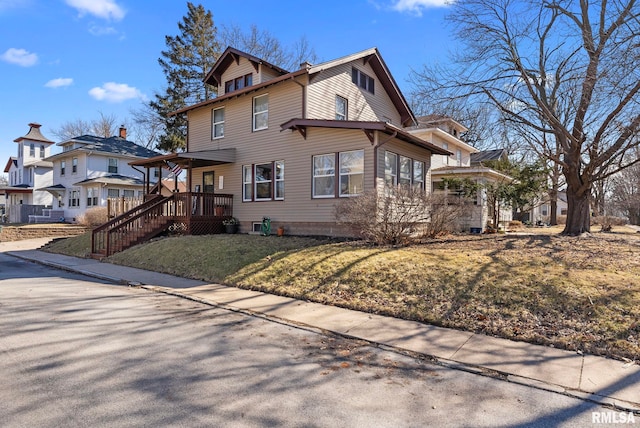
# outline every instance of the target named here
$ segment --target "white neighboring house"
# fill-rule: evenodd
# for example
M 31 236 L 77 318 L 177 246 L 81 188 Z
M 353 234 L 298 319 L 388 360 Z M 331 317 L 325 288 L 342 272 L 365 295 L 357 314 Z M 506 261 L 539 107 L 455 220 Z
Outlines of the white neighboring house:
M 512 181 L 511 177 L 495 170 L 482 165 L 482 160 L 487 160 L 498 152 L 506 157 L 506 152 L 501 149 L 493 151 L 480 152 L 475 148 L 460 139 L 460 135 L 467 131 L 466 127 L 449 117 L 438 115 L 416 117 L 418 125 L 406 129 L 411 133 L 435 145 L 451 152 L 453 155 L 433 155 L 431 162 L 432 167 L 431 174 L 432 191 L 444 190 L 444 179 L 456 178 L 461 179 L 470 179 L 482 186 L 493 182 Z M 469 211 L 469 215 L 458 219 L 458 228 L 462 231 L 479 233 L 485 230 L 487 224 L 493 218 L 493 208 L 487 202 L 486 193 L 482 190 L 475 199 L 473 208 Z M 500 226 L 505 228 L 512 219 L 511 207 L 501 207 L 499 215 Z
M 3 187 L 4 201 L 8 222 L 13 223 L 27 222 L 29 214 L 41 214 L 43 208 L 51 207 L 53 199 L 50 193 L 40 189 L 52 183 L 52 163 L 46 159 L 50 154 L 51 146 L 55 143 L 43 136 L 40 130 L 41 125 L 37 123 L 29 123 L 30 130 L 27 134 L 14 140 L 18 144 L 17 157 L 10 157 L 3 171 L 8 174 L 8 185 Z
M 159 153 L 140 146 L 126 139 L 126 129 L 121 127 L 117 136 L 107 138 L 88 135 L 79 136 L 57 144 L 62 147 L 62 152 L 48 157 L 46 160 L 53 163 L 53 179 L 51 184 L 42 189 L 54 196 L 53 209 L 63 210 L 65 221 L 76 222 L 87 209 L 107 205 L 107 199 L 120 197 L 131 198 L 144 196 L 144 173 L 128 164 L 129 162 L 159 155 Z M 157 181 L 157 177 L 150 177 L 151 182 Z

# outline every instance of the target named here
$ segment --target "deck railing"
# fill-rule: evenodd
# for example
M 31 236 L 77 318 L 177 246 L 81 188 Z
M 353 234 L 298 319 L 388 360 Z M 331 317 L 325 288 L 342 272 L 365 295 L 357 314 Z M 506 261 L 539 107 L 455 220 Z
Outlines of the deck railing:
M 168 197 L 158 196 L 151 199 L 95 229 L 92 235 L 92 253 L 108 256 L 149 239 L 167 230 L 190 235 L 221 233 L 224 229 L 222 222 L 233 215 L 233 195 L 223 194 L 201 193 L 185 192 L 187 193 L 176 193 Z

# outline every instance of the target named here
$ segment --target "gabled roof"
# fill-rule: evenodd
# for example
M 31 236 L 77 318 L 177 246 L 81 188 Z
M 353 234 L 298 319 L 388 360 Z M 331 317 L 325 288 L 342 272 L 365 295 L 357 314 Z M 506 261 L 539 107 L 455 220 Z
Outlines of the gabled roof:
M 9 172 L 12 165 L 17 166 L 17 158 L 13 157 L 10 157 L 5 167 L 4 172 L 7 173 Z
M 315 65 L 306 65 L 297 71 L 289 72 L 252 56 L 232 48 L 228 48 L 219 59 L 205 79 L 205 83 L 215 82 L 230 63 L 235 57 L 232 55 L 241 55 L 248 58 L 252 58 L 256 64 L 261 63 L 269 66 L 280 72 L 280 76 L 221 96 L 179 109 L 168 114 L 169 116 L 184 113 L 208 105 L 236 97 L 274 85 L 283 81 L 307 74 L 310 80 L 321 71 L 353 61 L 362 60 L 362 64 L 369 64 L 374 71 L 378 80 L 389 96 L 400 115 L 403 126 L 415 125 L 415 117 L 384 61 L 376 48 L 369 49 L 350 55 L 330 61 Z M 229 59 L 223 60 L 223 56 L 228 53 Z M 222 61 L 226 61 L 224 66 Z
M 478 163 L 489 161 L 498 160 L 503 158 L 507 156 L 507 153 L 505 149 L 495 149 L 491 150 L 486 150 L 471 154 L 470 162 L 473 164 Z
M 266 61 L 252 55 L 231 47 L 228 47 L 221 55 L 205 78 L 204 82 L 211 85 L 216 86 L 222 85 L 221 76 L 233 62 L 239 63 L 241 57 L 248 59 L 252 64 L 258 73 L 258 65 L 262 65 L 270 68 L 274 70 L 280 75 L 289 74 L 288 71 Z
M 406 142 L 429 150 L 433 154 L 451 155 L 452 153 L 429 142 L 419 138 L 409 133 L 386 122 L 364 121 L 323 120 L 321 119 L 304 119 L 298 118 L 292 119 L 281 125 L 281 130 L 289 129 L 298 131 L 306 139 L 306 127 L 313 127 L 341 129 L 362 130 L 373 144 L 374 140 L 373 131 L 379 131 L 392 136 Z
M 58 144 L 63 145 L 70 143 L 79 143 L 83 146 L 77 148 L 50 156 L 46 159 L 53 159 L 68 156 L 69 153 L 76 151 L 86 151 L 97 152 L 112 155 L 117 155 L 129 157 L 145 158 L 157 156 L 161 153 L 159 153 L 141 146 L 131 141 L 115 136 L 106 138 L 89 135 L 85 135 L 76 137 Z
M 21 142 L 25 140 L 35 141 L 47 143 L 55 143 L 48 139 L 43 136 L 40 130 L 41 125 L 37 123 L 29 123 L 30 129 L 28 133 L 24 136 L 15 139 L 14 142 Z
M 375 73 L 380 83 L 383 87 L 401 116 L 401 121 L 403 126 L 408 126 L 416 124 L 416 119 L 408 104 L 377 48 L 374 47 L 366 50 L 333 60 L 312 66 L 308 69 L 310 77 L 314 74 L 324 70 L 354 61 L 361 60 L 363 65 L 369 64 Z

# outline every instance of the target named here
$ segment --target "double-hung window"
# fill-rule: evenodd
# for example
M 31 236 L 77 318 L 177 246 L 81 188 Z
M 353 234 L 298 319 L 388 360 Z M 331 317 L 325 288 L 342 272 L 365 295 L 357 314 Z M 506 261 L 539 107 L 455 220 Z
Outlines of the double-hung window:
M 253 201 L 253 171 L 251 165 L 244 165 L 243 168 L 243 201 Z
M 29 156 L 31 157 L 35 157 L 35 144 L 33 143 L 31 143 L 29 147 L 30 147 Z
M 442 160 L 443 164 L 445 165 L 449 165 L 449 155 L 443 155 Z M 442 143 L 442 148 L 446 150 L 448 150 L 448 143 Z
M 419 189 L 425 189 L 425 183 L 424 185 L 425 175 L 425 163 L 421 161 L 413 160 L 413 184 L 414 188 Z
M 336 95 L 336 102 L 335 100 L 336 106 L 335 119 L 338 120 L 347 120 L 348 115 L 347 104 L 347 99 L 338 95 Z
M 40 153 L 40 157 L 42 160 L 45 156 L 45 147 L 44 145 L 40 145 L 40 150 L 39 155 Z
M 73 174 L 77 173 L 78 165 L 78 159 L 79 158 L 76 157 L 72 158 L 72 172 Z
M 268 128 L 268 94 L 266 94 L 253 98 L 253 131 L 261 130 Z
M 107 190 L 107 194 L 108 198 L 118 198 L 120 194 L 119 189 L 110 188 L 108 189 Z
M 117 174 L 118 172 L 118 159 L 116 158 L 109 158 L 108 161 L 108 172 L 110 173 Z
M 335 153 L 317 155 L 313 157 L 313 198 L 331 198 L 335 197 Z
M 277 161 L 274 163 L 275 167 L 275 186 L 274 184 L 275 192 L 274 199 L 279 200 L 284 200 L 284 161 Z
M 224 107 L 213 109 L 212 114 L 212 139 L 215 139 L 224 137 L 224 131 L 225 111 Z
M 363 192 L 364 184 L 364 150 L 357 150 L 355 151 L 341 152 L 339 155 L 340 177 L 340 196 L 343 197 L 357 195 Z
M 398 155 L 392 152 L 386 151 L 385 154 L 385 184 L 388 186 L 393 186 L 397 185 L 397 173 L 398 169 L 397 162 Z
M 91 187 L 87 189 L 87 206 L 89 207 L 98 205 L 98 189 L 96 188 L 91 188 Z
M 80 190 L 78 189 L 74 189 L 69 192 L 69 207 L 79 207 L 80 205 Z
M 272 195 L 273 163 L 268 163 L 266 164 L 259 164 L 255 165 L 255 201 L 268 200 L 272 200 Z
M 412 162 L 411 158 L 403 156 L 398 157 L 400 161 L 399 176 L 399 184 L 403 186 L 410 186 L 412 177 L 411 172 Z
M 66 161 L 64 160 L 62 160 L 60 164 L 60 175 L 63 176 L 65 175 L 66 169 Z

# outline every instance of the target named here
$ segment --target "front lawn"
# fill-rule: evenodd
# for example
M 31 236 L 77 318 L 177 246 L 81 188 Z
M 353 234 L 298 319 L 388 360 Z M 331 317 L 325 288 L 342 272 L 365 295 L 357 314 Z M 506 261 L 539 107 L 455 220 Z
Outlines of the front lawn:
M 246 288 L 448 327 L 617 358 L 640 359 L 640 234 L 626 233 L 597 233 L 580 237 L 569 237 L 540 233 L 533 235 L 499 235 L 459 236 L 403 248 L 373 247 L 356 242 L 335 242 L 310 238 L 245 235 L 218 235 L 163 238 L 111 256 L 109 262 Z M 86 247 L 87 238 L 77 237 L 51 244 L 49 251 L 68 252 L 74 239 Z M 88 248 L 76 249 L 74 255 L 87 254 Z

